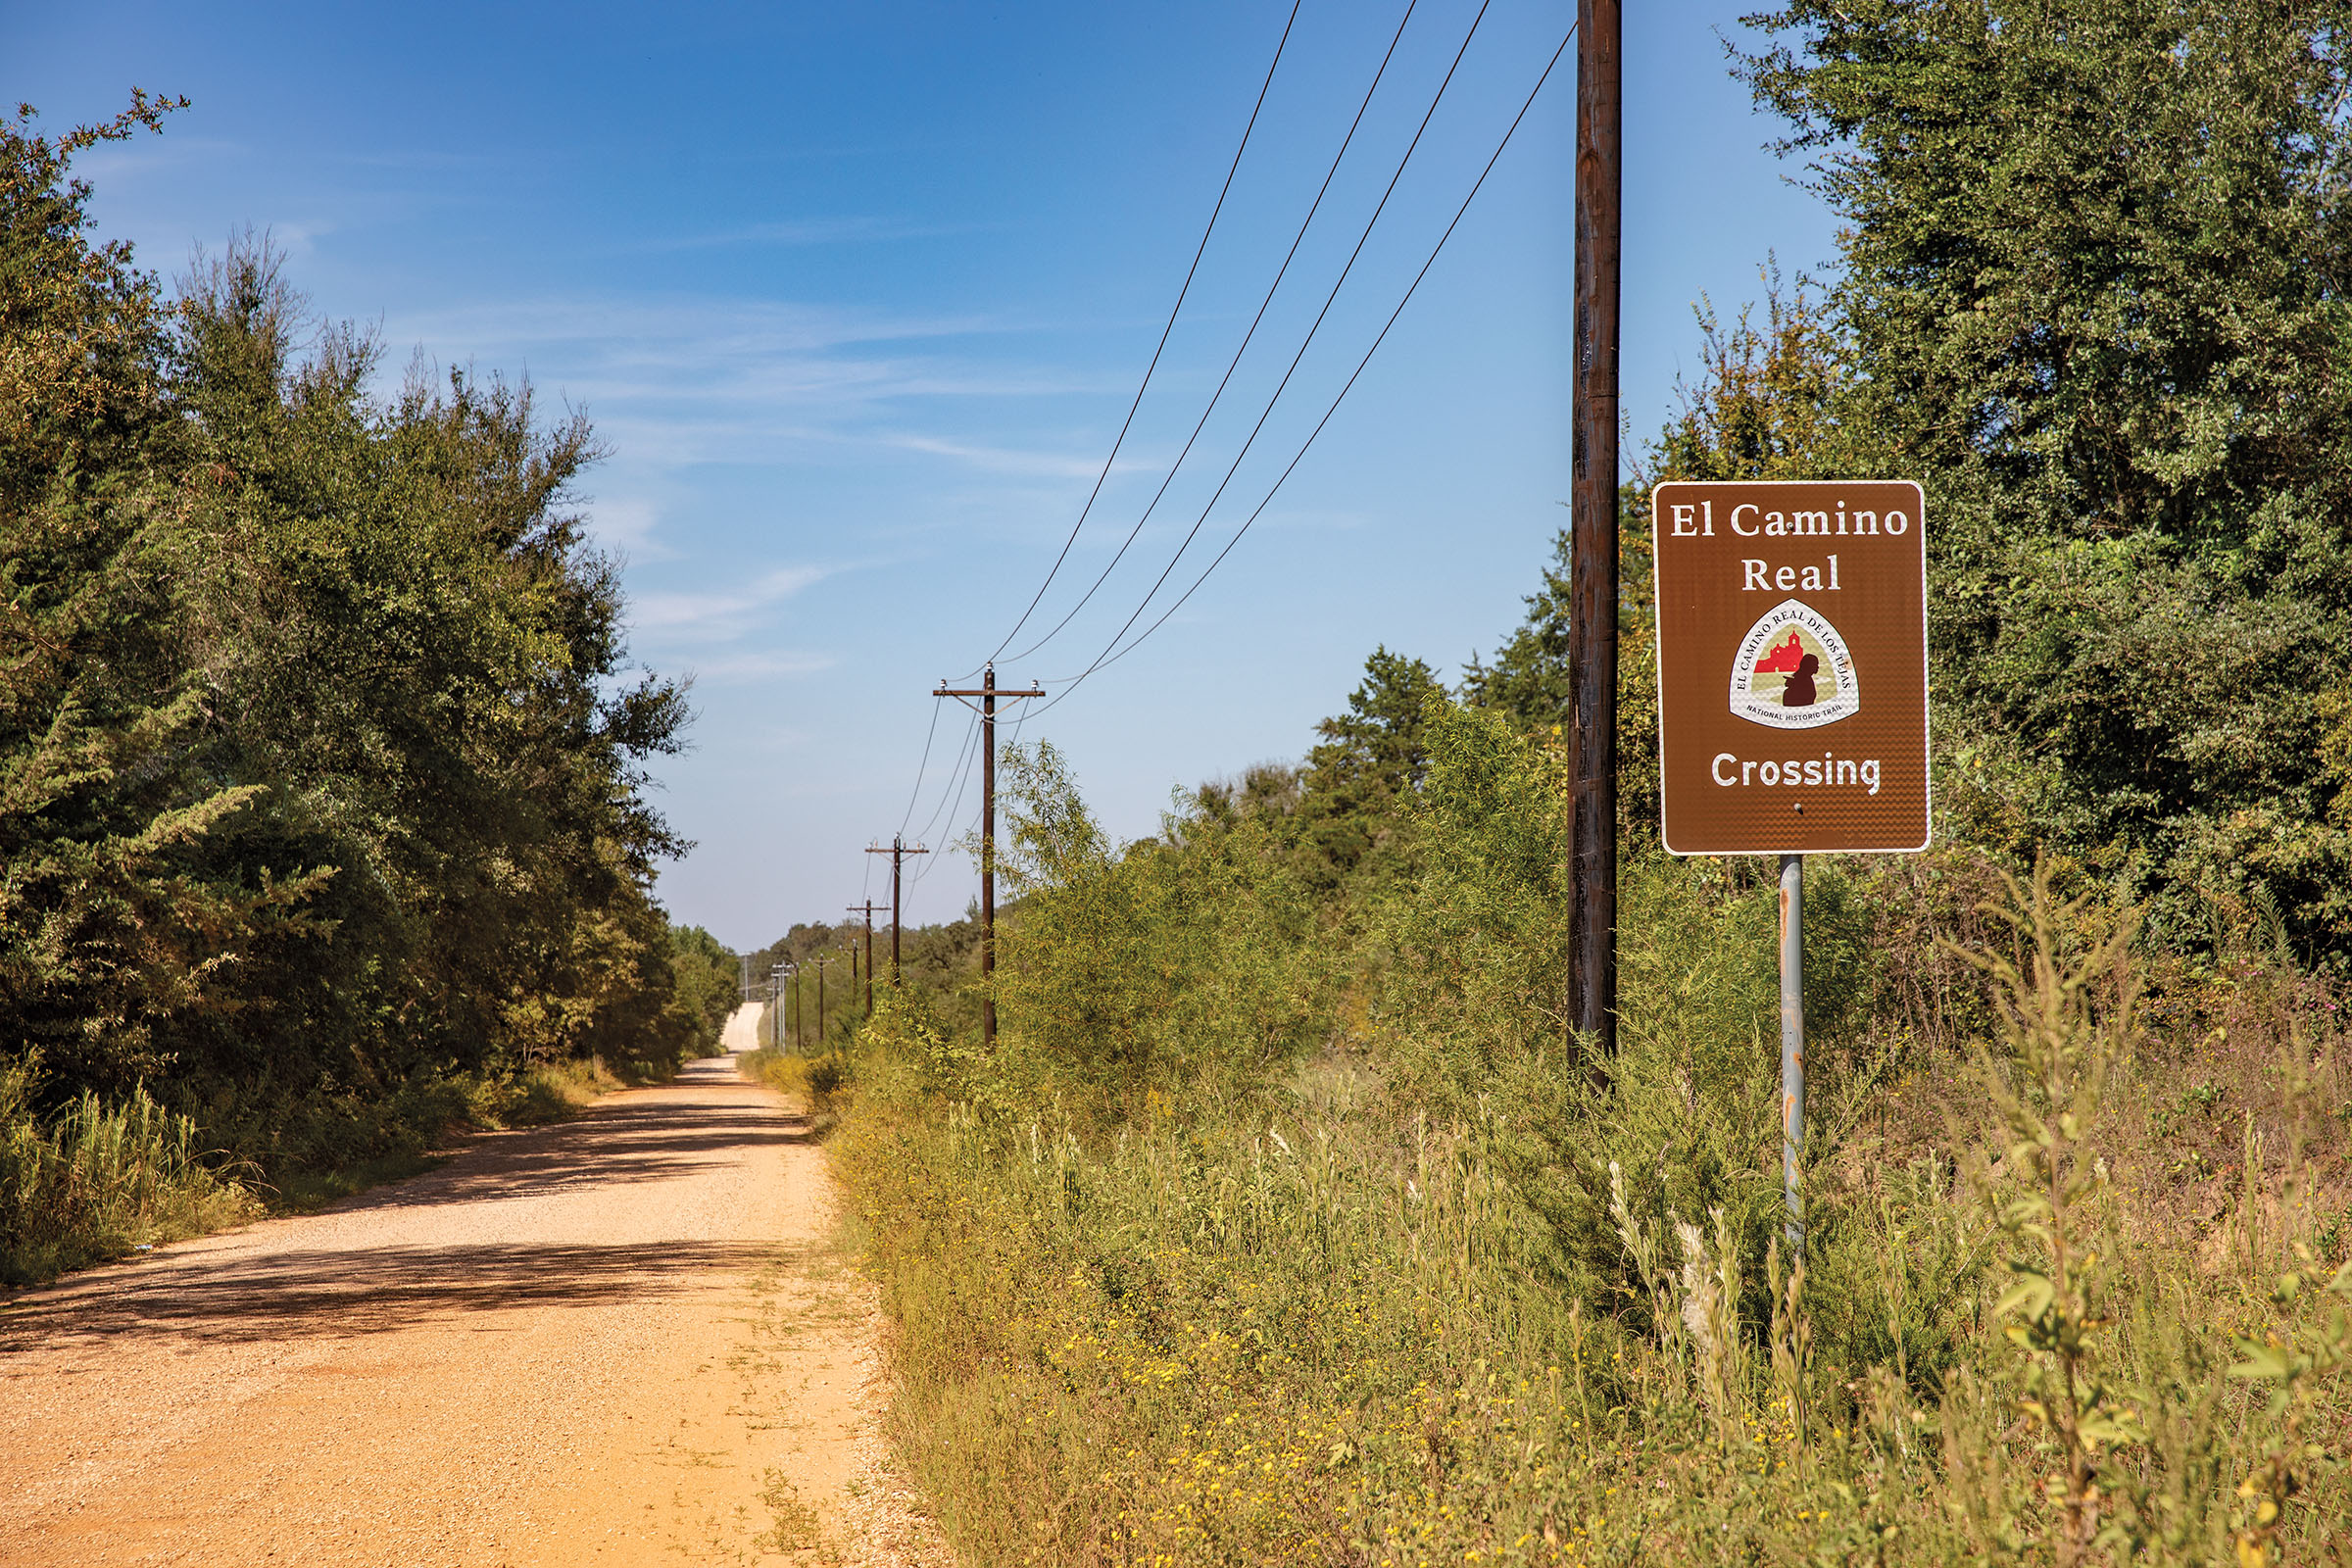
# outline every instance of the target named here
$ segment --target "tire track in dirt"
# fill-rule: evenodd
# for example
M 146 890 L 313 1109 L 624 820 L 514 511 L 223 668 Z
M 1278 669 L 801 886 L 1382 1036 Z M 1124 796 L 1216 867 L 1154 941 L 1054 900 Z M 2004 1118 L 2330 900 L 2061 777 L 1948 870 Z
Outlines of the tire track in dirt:
M 740 1077 L 733 1056 L 694 1063 L 670 1086 L 613 1094 L 577 1121 L 528 1133 L 486 1135 L 435 1172 L 365 1194 L 323 1212 L 194 1241 L 15 1298 L 0 1314 L 0 1564 L 159 1564 L 541 1565 L 651 1563 L 945 1562 L 944 1552 L 891 1477 L 878 1424 L 885 1393 L 874 1294 L 837 1250 L 836 1190 L 798 1108 Z M 749 1009 L 729 1022 L 729 1046 L 749 1045 Z

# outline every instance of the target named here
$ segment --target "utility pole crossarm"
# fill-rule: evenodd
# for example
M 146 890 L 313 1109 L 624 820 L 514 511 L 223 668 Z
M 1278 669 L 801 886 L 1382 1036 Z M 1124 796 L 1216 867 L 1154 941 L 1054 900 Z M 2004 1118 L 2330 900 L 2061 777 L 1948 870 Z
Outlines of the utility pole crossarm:
M 992 662 L 984 665 L 983 685 L 976 689 L 955 689 L 943 683 L 934 693 L 935 698 L 982 699 L 978 710 L 983 726 L 983 788 L 981 855 L 981 948 L 983 1037 L 984 1050 L 993 1051 L 997 1027 L 993 983 L 995 960 L 995 797 L 996 763 L 995 728 L 998 701 L 1044 697 L 1042 686 L 1020 691 L 998 688 Z
M 870 1019 L 873 1011 L 872 982 L 873 978 L 872 918 L 876 909 L 886 906 L 879 906 L 869 899 L 859 906 L 847 906 L 849 912 L 860 912 L 863 918 L 864 957 L 864 1009 L 866 1018 Z M 877 850 L 868 853 L 881 853 Z
M 907 855 L 920 855 L 930 853 L 924 846 L 905 846 L 903 840 L 895 835 L 893 845 L 886 849 L 876 846 L 868 847 L 866 854 L 890 854 L 892 872 L 892 985 L 901 985 L 900 960 L 900 942 L 903 858 Z

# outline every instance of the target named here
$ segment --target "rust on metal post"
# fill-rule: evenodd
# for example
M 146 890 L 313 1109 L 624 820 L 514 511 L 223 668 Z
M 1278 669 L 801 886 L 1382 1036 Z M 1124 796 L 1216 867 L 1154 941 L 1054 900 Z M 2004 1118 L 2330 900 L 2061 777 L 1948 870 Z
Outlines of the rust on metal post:
M 1621 187 L 1621 9 L 1619 0 L 1579 0 L 1576 178 L 1575 183 L 1571 608 L 1572 759 L 1575 816 L 1573 845 L 1574 919 L 1571 961 L 1571 1022 L 1608 1057 L 1615 1055 L 1616 740 L 1618 525 L 1619 289 Z

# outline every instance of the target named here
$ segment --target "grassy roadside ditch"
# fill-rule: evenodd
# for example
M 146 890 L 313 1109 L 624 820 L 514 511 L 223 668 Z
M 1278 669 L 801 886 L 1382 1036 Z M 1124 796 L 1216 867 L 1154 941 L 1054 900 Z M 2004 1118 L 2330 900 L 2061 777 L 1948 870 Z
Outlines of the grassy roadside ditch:
M 820 1137 L 832 1132 L 839 1124 L 843 1097 L 850 1079 L 850 1060 L 837 1053 L 811 1056 L 765 1047 L 743 1054 L 741 1070 L 747 1078 L 778 1092 L 802 1098 L 808 1109 L 813 1134 Z
M 1147 1091 L 1122 1121 L 1076 1118 L 953 1062 L 916 1015 L 887 1010 L 872 1032 L 832 1154 L 863 1220 L 895 1331 L 896 1441 L 963 1561 L 997 1564 L 1878 1563 L 2326 1561 L 2352 1549 L 2352 1196 L 2344 1155 L 2352 1088 L 2333 1002 L 2289 972 L 2244 961 L 2200 992 L 2214 1010 L 2133 1009 L 2140 963 L 2122 937 L 2077 924 L 2043 888 L 2014 907 L 2018 943 L 1982 953 L 1989 1039 L 1966 1056 L 1924 1060 L 1886 1091 L 1894 1115 L 1815 1173 L 1801 1259 L 1737 1210 L 1777 1202 L 1764 1149 L 1752 1191 L 1700 1209 L 1668 1177 L 1691 1149 L 1628 1147 L 1656 1128 L 1628 1121 L 1650 1076 L 1697 1122 L 1715 1114 L 1675 1055 L 1623 1060 L 1620 1108 L 1592 1103 L 1540 1153 L 1496 1104 L 1451 1119 L 1418 1108 L 1347 1058 L 1310 1059 L 1274 1096 L 1218 1106 Z

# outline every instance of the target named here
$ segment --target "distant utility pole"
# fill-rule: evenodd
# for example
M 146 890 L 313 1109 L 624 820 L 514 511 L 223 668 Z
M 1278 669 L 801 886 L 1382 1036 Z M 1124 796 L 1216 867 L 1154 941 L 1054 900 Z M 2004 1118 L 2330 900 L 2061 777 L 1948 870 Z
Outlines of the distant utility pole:
M 983 686 L 977 690 L 938 688 L 934 698 L 980 699 L 983 730 L 983 832 L 981 848 L 981 956 L 984 1049 L 993 1051 L 997 1029 L 993 983 L 995 960 L 995 786 L 997 751 L 995 744 L 996 705 L 999 699 L 1021 700 L 1045 696 L 1040 686 L 1018 691 L 999 691 L 992 662 L 985 666 Z
M 892 985 L 897 988 L 902 982 L 900 941 L 901 919 L 902 866 L 903 856 L 928 854 L 928 850 L 920 845 L 907 847 L 899 836 L 895 836 L 891 848 L 869 847 L 866 854 L 887 854 L 892 857 L 891 934 Z
M 825 971 L 826 957 L 821 956 L 816 959 L 817 981 L 816 1044 L 821 1053 L 825 1043 L 824 1023 L 825 1017 Z
M 873 977 L 872 923 L 873 912 L 879 906 L 869 900 L 860 906 L 847 906 L 849 912 L 861 912 L 864 925 L 864 1012 L 867 1019 L 871 1019 L 873 1008 L 872 984 Z
M 740 969 L 740 1002 L 747 1003 L 752 1000 L 751 955 L 746 954 L 739 956 Z
M 1621 0 L 1579 0 L 1574 242 L 1571 647 L 1574 827 L 1570 1021 L 1609 1058 L 1615 1055 L 1616 751 L 1617 626 L 1619 587 L 1618 515 L 1619 324 L 1622 175 Z
M 784 1042 L 784 994 L 782 981 L 789 965 L 779 962 L 772 966 L 769 976 L 768 993 L 770 1003 L 769 1043 L 772 1048 L 781 1049 Z

